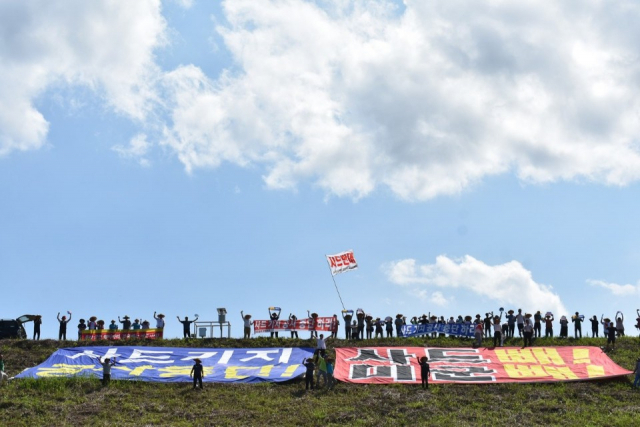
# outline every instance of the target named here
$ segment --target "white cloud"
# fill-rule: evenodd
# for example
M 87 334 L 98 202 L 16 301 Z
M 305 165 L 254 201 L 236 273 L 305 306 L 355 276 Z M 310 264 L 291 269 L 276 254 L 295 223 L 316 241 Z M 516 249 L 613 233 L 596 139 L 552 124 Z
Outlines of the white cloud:
M 613 295 L 618 296 L 632 296 L 640 294 L 640 282 L 635 285 L 628 284 L 622 285 L 614 283 L 607 282 L 599 280 L 591 280 L 591 279 L 586 282 L 593 286 L 601 287 L 610 291 Z
M 153 50 L 164 43 L 165 21 L 160 12 L 160 0 L 153 0 L 96 2 L 80 0 L 51 1 L 41 0 L 25 1 L 10 0 L 0 2 L 0 105 L 0 156 L 15 150 L 28 150 L 40 148 L 46 141 L 49 123 L 34 105 L 34 100 L 52 85 L 81 85 L 91 89 L 104 98 L 107 104 L 118 112 L 140 122 L 147 118 L 156 97 L 154 86 L 158 71 L 154 61 Z
M 456 290 L 461 289 L 508 306 L 513 306 L 527 310 L 550 310 L 555 313 L 568 313 L 559 296 L 550 287 L 533 280 L 531 272 L 525 269 L 519 262 L 515 261 L 499 265 L 491 266 L 468 255 L 460 259 L 452 259 L 442 255 L 437 257 L 434 264 L 418 265 L 414 259 L 406 259 L 390 263 L 384 267 L 388 278 L 393 283 L 420 291 L 425 288 L 447 288 L 446 294 L 455 294 Z M 435 304 L 440 298 L 441 304 L 447 304 L 442 291 L 432 292 L 432 300 Z
M 131 139 L 128 146 L 116 145 L 112 147 L 112 150 L 118 153 L 122 158 L 135 160 L 142 166 L 146 167 L 150 166 L 150 161 L 146 157 L 151 145 L 147 140 L 147 136 L 144 134 L 138 134 Z
M 239 165 L 260 164 L 268 168 L 264 179 L 271 188 L 292 188 L 302 180 L 313 180 L 330 194 L 361 197 L 384 185 L 404 199 L 424 199 L 460 191 L 487 176 L 513 171 L 525 182 L 583 179 L 621 186 L 640 178 L 640 65 L 637 54 L 639 3 L 627 0 L 605 5 L 601 2 L 562 3 L 518 2 L 406 1 L 406 9 L 400 15 L 390 2 L 368 1 L 321 2 L 283 1 L 228 0 L 222 4 L 229 26 L 218 28 L 237 66 L 214 81 L 193 67 L 178 68 L 168 79 L 175 101 L 166 141 L 189 170 L 231 162 Z

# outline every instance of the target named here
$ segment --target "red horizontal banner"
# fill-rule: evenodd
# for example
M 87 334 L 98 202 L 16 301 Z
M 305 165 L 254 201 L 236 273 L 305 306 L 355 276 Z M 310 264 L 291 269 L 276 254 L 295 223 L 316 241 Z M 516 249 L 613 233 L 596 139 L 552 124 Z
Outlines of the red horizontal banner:
M 157 329 L 122 330 L 117 330 L 113 331 L 109 330 L 86 330 L 81 332 L 81 339 L 94 341 L 99 340 L 114 340 L 137 339 L 163 339 L 163 329 L 159 328 Z
M 314 319 L 298 319 L 295 323 L 288 320 L 280 320 L 276 321 L 266 320 L 254 320 L 254 333 L 264 333 L 274 331 L 308 330 L 327 331 L 331 331 L 331 327 L 334 321 L 335 321 L 333 317 L 318 317 Z
M 353 383 L 381 384 L 398 383 L 421 383 L 421 369 L 417 359 L 425 356 L 429 359 L 431 383 L 473 383 L 546 382 L 588 380 L 627 375 L 631 372 L 618 366 L 599 347 L 561 347 L 502 348 L 488 349 L 457 348 L 390 347 L 356 348 L 336 348 L 335 378 L 341 381 Z

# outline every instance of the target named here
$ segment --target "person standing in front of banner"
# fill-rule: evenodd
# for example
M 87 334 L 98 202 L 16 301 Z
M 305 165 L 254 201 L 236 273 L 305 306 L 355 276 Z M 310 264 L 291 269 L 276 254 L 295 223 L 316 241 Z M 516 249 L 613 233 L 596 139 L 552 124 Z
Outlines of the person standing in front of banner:
M 337 338 L 337 335 L 340 323 L 338 319 L 336 314 L 334 314 L 331 321 L 331 327 L 330 325 L 331 333 L 330 338 Z
M 272 339 L 275 335 L 275 338 L 278 338 L 278 330 L 276 329 L 278 325 L 278 322 L 280 314 L 280 309 L 275 307 L 270 307 L 268 310 L 270 318 L 270 330 L 271 328 L 270 336 Z
M 310 310 L 307 310 L 308 316 L 308 322 L 310 333 L 310 339 L 316 338 L 318 337 L 317 330 L 317 324 L 318 314 L 316 313 L 310 313 Z
M 87 326 L 85 322 L 85 319 L 80 319 L 78 326 L 77 325 L 78 331 L 78 340 L 79 342 L 82 338 L 82 332 L 86 330 L 87 328 Z
M 303 365 L 306 369 L 305 376 L 305 389 L 309 391 L 309 388 L 314 391 L 314 377 L 315 365 L 311 357 L 303 360 Z
M 360 339 L 364 339 L 365 318 L 365 314 L 363 310 L 360 308 L 356 310 L 357 324 L 357 338 Z
M 316 384 L 316 387 L 319 388 L 321 387 L 320 382 L 320 378 L 323 378 L 323 386 L 328 386 L 328 378 L 326 361 L 325 357 L 327 356 L 324 354 L 318 354 L 316 361 L 318 368 Z
M 423 389 L 428 389 L 428 382 L 430 374 L 430 367 L 428 361 L 428 357 L 424 356 L 420 358 L 416 358 L 420 366 L 421 376 L 421 384 Z
M 111 377 L 111 367 L 116 364 L 116 358 L 114 357 L 113 359 L 107 358 L 102 361 L 98 362 L 102 365 L 103 369 L 103 374 L 102 385 L 105 386 L 109 385 Z
M 34 325 L 33 340 L 40 340 L 41 327 L 42 321 L 42 316 L 40 315 L 36 315 L 34 321 Z
M 251 315 L 247 314 L 248 315 L 244 315 L 243 311 L 241 309 L 241 316 L 243 320 L 244 328 L 244 333 L 243 338 L 246 339 L 250 339 L 251 335 L 251 327 L 254 323 L 255 322 L 251 321 Z
M 396 330 L 396 336 L 398 337 L 403 337 L 402 330 L 403 325 L 404 327 L 405 321 L 402 314 L 397 314 L 394 323 Z
M 190 373 L 190 376 L 193 380 L 193 389 L 195 390 L 199 384 L 199 386 L 202 391 L 203 387 L 204 368 L 200 359 L 195 357 L 194 364 Z
M 294 314 L 290 314 L 288 320 L 288 325 L 292 339 L 295 338 L 299 338 L 296 324 L 297 322 L 297 318 Z
M 163 329 L 165 325 L 164 316 L 165 318 L 164 314 L 157 314 L 157 317 L 155 310 L 153 316 L 156 321 L 156 328 L 159 329 Z
M 63 318 L 60 318 L 60 314 L 58 311 L 57 319 L 59 322 L 59 340 L 66 340 L 67 323 L 71 320 L 71 312 L 68 312 L 69 316 L 68 320 L 65 315 L 61 317 Z
M 494 323 L 493 327 L 494 331 L 493 346 L 494 347 L 502 346 L 502 332 L 501 319 L 497 314 L 494 318 Z
M 120 316 L 118 316 L 118 320 L 121 324 L 122 322 L 122 330 L 126 331 L 130 330 L 132 324 L 128 315 L 125 315 L 123 319 L 125 320 L 120 319 Z

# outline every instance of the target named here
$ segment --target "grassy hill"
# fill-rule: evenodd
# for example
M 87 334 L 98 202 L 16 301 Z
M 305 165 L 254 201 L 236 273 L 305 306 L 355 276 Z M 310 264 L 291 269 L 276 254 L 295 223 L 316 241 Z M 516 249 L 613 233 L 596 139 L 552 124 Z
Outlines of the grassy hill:
M 323 389 L 305 393 L 303 382 L 294 381 L 284 384 L 227 385 L 206 384 L 203 391 L 193 391 L 190 384 L 163 384 L 125 381 L 113 381 L 109 387 L 103 388 L 98 380 L 57 378 L 34 380 L 14 380 L 0 389 L 0 426 L 52 426 L 56 425 L 127 426 L 190 426 L 194 425 L 281 426 L 285 425 L 318 426 L 342 425 L 359 426 L 409 425 L 458 426 L 640 426 L 640 391 L 632 390 L 630 377 L 611 380 L 545 384 L 435 385 L 425 392 L 417 385 L 354 385 L 339 383 L 331 392 Z M 39 364 L 59 347 L 73 347 L 77 342 L 1 340 L 0 347 L 9 376 L 14 376 L 25 368 Z M 250 340 L 223 339 L 191 340 L 165 340 L 154 342 L 153 346 L 190 347 L 243 347 L 312 346 L 311 341 L 301 340 L 259 338 Z M 636 359 L 640 355 L 638 338 L 627 337 L 618 340 L 618 348 L 609 354 L 611 358 L 622 367 L 632 370 Z M 340 340 L 331 343 L 335 347 L 360 345 L 373 346 L 425 346 L 425 339 L 380 339 L 356 343 Z M 573 345 L 600 346 L 605 343 L 603 339 L 561 340 L 538 339 L 536 345 Z M 428 347 L 470 347 L 470 340 L 439 338 L 428 341 Z M 124 345 L 146 345 L 128 342 Z M 110 345 L 104 342 L 92 345 Z

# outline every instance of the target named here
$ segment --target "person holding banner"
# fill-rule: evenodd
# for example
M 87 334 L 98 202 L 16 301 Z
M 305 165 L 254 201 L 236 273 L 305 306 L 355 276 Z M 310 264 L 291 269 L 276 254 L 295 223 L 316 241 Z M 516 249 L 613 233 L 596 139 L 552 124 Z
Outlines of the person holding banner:
M 279 307 L 269 307 L 268 312 L 269 312 L 270 320 L 270 329 L 271 327 L 270 337 L 273 338 L 273 337 L 278 338 L 278 331 L 275 329 L 277 326 L 278 321 L 280 316 L 281 310 Z
M 131 326 L 132 330 L 140 330 L 141 328 L 141 324 L 139 323 L 139 319 L 134 319 L 134 321 Z
M 308 310 L 307 309 L 310 334 L 310 339 L 317 338 L 318 336 L 316 328 L 318 315 L 317 313 L 312 313 Z
M 288 325 L 291 334 L 291 338 L 299 338 L 298 333 L 296 327 L 297 317 L 293 314 L 290 313 L 288 320 L 289 320 Z
M 354 314 L 353 310 L 342 310 L 342 316 L 345 323 L 345 339 L 350 339 L 351 337 L 351 322 Z
M 241 316 L 243 320 L 244 324 L 244 334 L 243 339 L 250 339 L 251 337 L 251 327 L 254 323 L 249 319 L 251 319 L 251 315 L 247 314 L 248 315 L 244 315 L 243 311 L 241 309 Z

